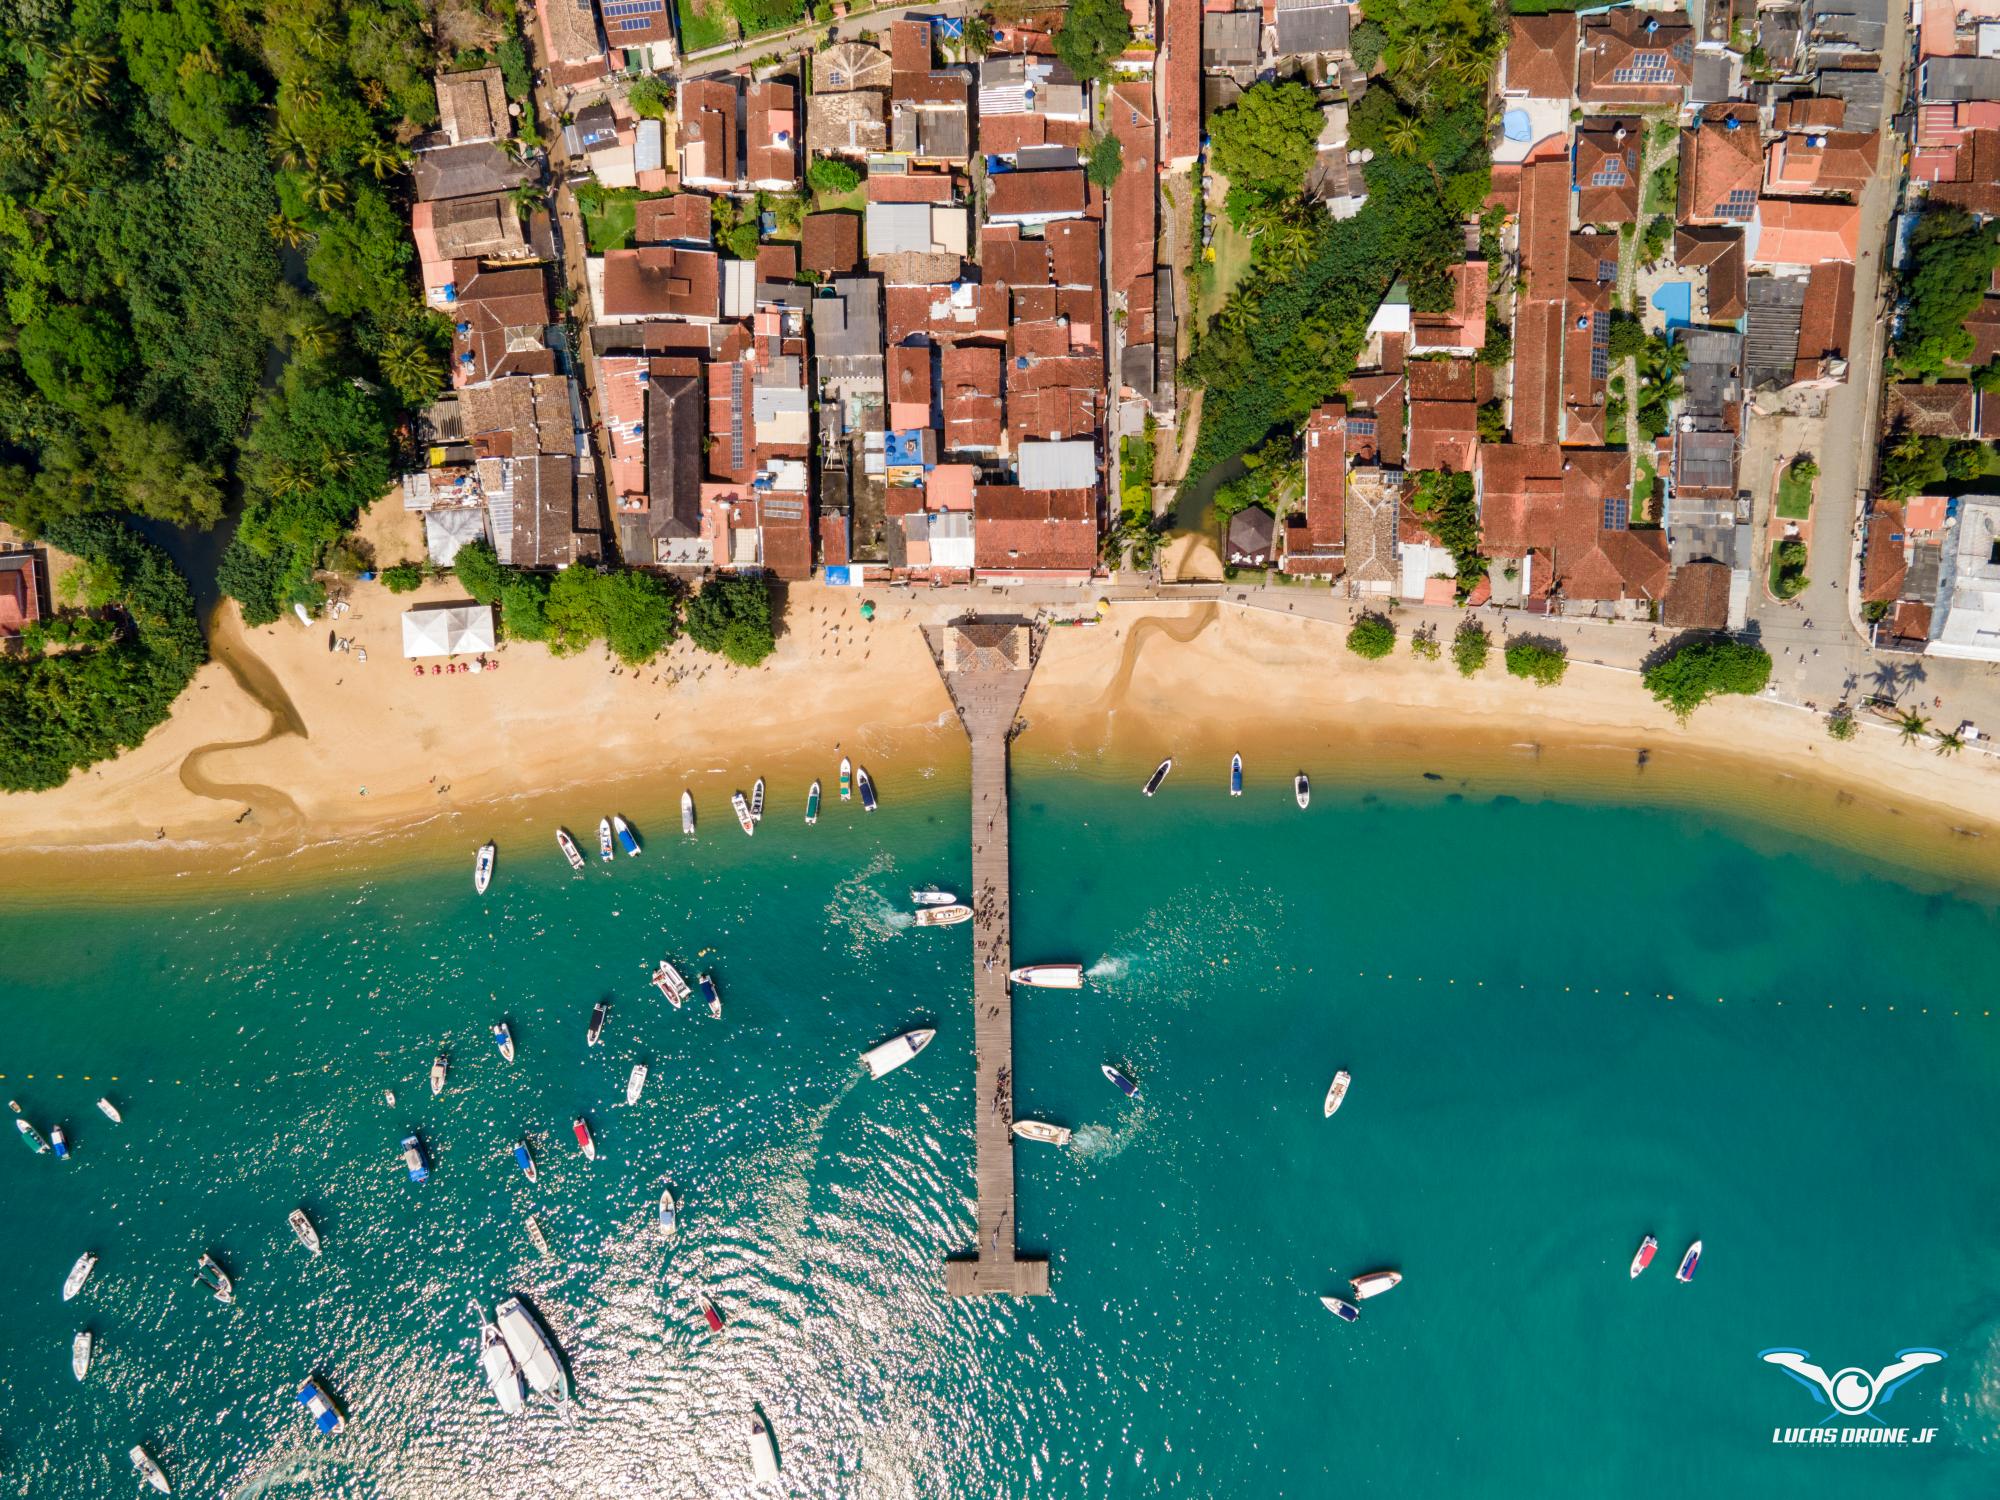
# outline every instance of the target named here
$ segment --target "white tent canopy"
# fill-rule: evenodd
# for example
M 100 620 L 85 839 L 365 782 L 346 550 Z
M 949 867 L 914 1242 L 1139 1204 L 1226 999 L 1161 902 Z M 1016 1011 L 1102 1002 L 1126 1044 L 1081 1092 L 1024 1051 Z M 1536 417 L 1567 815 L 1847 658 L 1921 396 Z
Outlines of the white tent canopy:
M 419 605 L 408 609 L 403 618 L 403 647 L 406 658 L 437 656 L 470 655 L 492 650 L 497 642 L 493 607 L 474 603 Z

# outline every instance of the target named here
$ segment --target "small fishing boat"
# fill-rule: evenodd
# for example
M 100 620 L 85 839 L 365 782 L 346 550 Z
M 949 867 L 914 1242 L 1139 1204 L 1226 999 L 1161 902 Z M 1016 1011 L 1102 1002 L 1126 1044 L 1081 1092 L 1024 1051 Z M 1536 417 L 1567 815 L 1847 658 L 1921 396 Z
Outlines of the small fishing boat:
M 1242 796 L 1243 776 L 1243 766 L 1240 754 L 1232 754 L 1229 777 L 1229 793 L 1233 798 Z
M 840 800 L 844 802 L 851 799 L 852 779 L 852 766 L 850 760 L 844 755 L 840 762 L 838 788 Z
M 705 998 L 711 1018 L 720 1019 L 722 1014 L 722 1004 L 718 987 L 711 973 L 705 972 L 698 976 L 697 982 Z
M 512 1149 L 513 1158 L 528 1180 L 533 1183 L 538 1181 L 538 1170 L 529 1150 L 526 1139 L 517 1140 Z
M 1137 1084 L 1129 1076 L 1113 1065 L 1105 1064 L 1100 1066 L 1103 1076 L 1116 1087 L 1129 1099 L 1137 1099 L 1139 1092 Z
M 626 1103 L 630 1106 L 638 1102 L 648 1077 L 648 1069 L 644 1064 L 634 1065 L 629 1075 L 626 1090 Z
M 95 1253 L 86 1252 L 77 1259 L 65 1279 L 62 1290 L 62 1299 L 66 1302 L 72 1300 L 79 1294 L 99 1260 Z
M 473 1301 L 472 1307 L 480 1321 L 481 1335 L 480 1364 L 486 1380 L 504 1414 L 514 1416 L 526 1408 L 526 1389 L 522 1374 L 498 1326 L 491 1321 L 480 1304 Z
M 1012 1133 L 1021 1138 L 1060 1147 L 1068 1145 L 1074 1133 L 1068 1128 L 1037 1120 L 1015 1120 L 1012 1126 Z
M 537 1215 L 529 1214 L 524 1223 L 525 1232 L 532 1245 L 545 1260 L 552 1257 L 552 1251 Z
M 226 1304 L 232 1304 L 234 1300 L 233 1280 L 212 1256 L 204 1252 L 198 1261 L 197 1280 L 209 1288 L 217 1300 Z
M 504 1060 L 512 1064 L 516 1058 L 516 1047 L 508 1024 L 503 1020 L 494 1024 L 492 1035 L 496 1046 Z
M 1309 806 L 1311 793 L 1309 779 L 1306 773 L 1301 771 L 1296 774 L 1294 783 L 1295 797 L 1298 807 L 1303 810 Z
M 1646 1234 L 1642 1240 L 1630 1264 L 1629 1275 L 1634 1280 L 1649 1267 L 1657 1252 L 1657 1239 L 1653 1234 Z
M 692 992 L 674 965 L 669 960 L 662 960 L 652 975 L 652 982 L 669 1002 L 678 1009 Z
M 1344 1321 L 1351 1323 L 1357 1321 L 1359 1316 L 1359 1309 L 1352 1303 L 1336 1296 L 1324 1295 L 1319 1299 L 1324 1307 Z
M 600 1044 L 603 1027 L 608 1016 L 609 1002 L 601 999 L 594 1005 L 587 1030 L 587 1046 L 596 1046 Z
M 1683 1283 L 1690 1282 L 1696 1273 L 1702 1252 L 1702 1243 L 1698 1238 L 1685 1251 L 1675 1275 L 1676 1280 Z
M 315 1377 L 308 1379 L 298 1393 L 297 1400 L 312 1416 L 317 1431 L 323 1435 L 331 1435 L 340 1431 L 345 1425 L 345 1417 L 326 1386 Z
M 627 857 L 636 857 L 640 852 L 640 846 L 629 824 L 619 815 L 612 815 L 611 822 L 619 846 Z
M 805 817 L 806 825 L 814 825 L 817 821 L 821 799 L 822 786 L 820 780 L 816 779 L 810 785 Z
M 135 1445 L 128 1451 L 131 1462 L 151 1488 L 159 1493 L 167 1494 L 172 1492 L 171 1484 L 158 1463 L 143 1445 Z
M 919 907 L 948 906 L 958 903 L 955 893 L 932 887 L 930 888 L 912 888 L 909 894 L 912 905 Z
M 389 1107 L 394 1108 L 397 1103 L 397 1097 L 394 1091 L 390 1089 L 383 1090 L 385 1103 Z
M 496 1319 L 508 1349 L 531 1389 L 540 1394 L 555 1393 L 559 1401 L 567 1402 L 570 1394 L 568 1376 L 545 1329 L 517 1296 L 500 1303 L 496 1311 Z
M 476 854 L 475 873 L 475 889 L 478 894 L 484 894 L 488 889 L 493 872 L 497 852 L 495 844 L 489 842 L 480 846 Z
M 292 1210 L 288 1216 L 288 1223 L 302 1246 L 315 1258 L 322 1254 L 322 1239 L 304 1209 L 300 1207 Z
M 51 1127 L 49 1139 L 55 1156 L 58 1160 L 66 1161 L 70 1159 L 71 1153 L 65 1131 L 59 1123 Z
M 122 1114 L 108 1097 L 100 1097 L 96 1102 L 97 1108 L 109 1119 L 115 1123 L 123 1123 Z
M 857 784 L 865 812 L 871 813 L 877 809 L 877 800 L 874 785 L 865 767 L 857 767 L 855 772 Z
M 579 871 L 584 870 L 585 860 L 573 838 L 567 830 L 559 827 L 556 831 L 556 840 L 572 870 Z
M 615 859 L 611 824 L 609 818 L 601 818 L 599 826 L 599 848 L 601 861 L 609 863 Z
M 692 836 L 696 831 L 696 815 L 695 804 L 690 790 L 684 789 L 680 799 L 681 823 L 683 835 Z
M 732 793 L 731 804 L 739 823 L 746 835 L 754 835 L 754 821 L 751 816 L 749 805 L 741 790 Z
M 1351 1082 L 1350 1073 L 1341 1069 L 1334 1076 L 1324 1100 L 1323 1117 L 1330 1117 L 1342 1106 Z
M 761 1414 L 752 1412 L 750 1419 L 748 1447 L 753 1483 L 775 1482 L 781 1477 L 774 1441 L 768 1426 Z
M 442 1048 L 434 1060 L 429 1073 L 429 1082 L 431 1094 L 435 1097 L 441 1093 L 446 1081 L 448 1069 L 448 1054 Z
M 705 1293 L 696 1291 L 695 1295 L 700 1309 L 711 1331 L 720 1332 L 725 1328 L 725 1320 L 714 1303 Z
M 75 1379 L 80 1382 L 85 1380 L 90 1369 L 95 1340 L 89 1330 L 82 1330 L 74 1336 L 72 1344 L 72 1368 Z
M 751 816 L 753 822 L 761 822 L 765 792 L 765 780 L 760 776 L 754 782 L 751 798 Z
M 1401 1273 L 1391 1270 L 1378 1270 L 1350 1278 L 1350 1283 L 1356 1300 L 1365 1300 L 1385 1292 L 1397 1286 L 1402 1279 Z
M 50 1151 L 49 1143 L 31 1123 L 24 1118 L 17 1118 L 15 1124 L 21 1139 L 35 1154 L 44 1154 Z
M 922 927 L 939 927 L 959 924 L 970 920 L 973 914 L 971 907 L 960 904 L 926 907 L 916 912 L 913 917 L 914 925 Z
M 429 1169 L 420 1139 L 415 1134 L 403 1137 L 401 1144 L 401 1157 L 411 1182 L 427 1181 Z
M 909 1031 L 882 1043 L 862 1054 L 861 1061 L 873 1077 L 878 1079 L 904 1065 L 921 1052 L 935 1037 L 935 1029 L 920 1028 Z
M 1015 984 L 1041 988 L 1064 989 L 1081 989 L 1085 972 L 1080 964 L 1068 963 L 1046 963 L 1022 966 L 1009 971 L 1009 981 Z
M 597 1159 L 598 1153 L 596 1144 L 588 1123 L 581 1115 L 573 1119 L 572 1126 L 573 1132 L 578 1145 L 587 1159 L 593 1161 Z
M 679 1206 L 670 1185 L 663 1189 L 659 1204 L 658 1218 L 660 1228 L 664 1236 L 670 1239 L 675 1238 L 678 1232 L 677 1214 Z
M 1168 757 L 1160 763 L 1142 788 L 1144 795 L 1151 797 L 1155 794 L 1170 772 L 1173 764 L 1172 758 Z

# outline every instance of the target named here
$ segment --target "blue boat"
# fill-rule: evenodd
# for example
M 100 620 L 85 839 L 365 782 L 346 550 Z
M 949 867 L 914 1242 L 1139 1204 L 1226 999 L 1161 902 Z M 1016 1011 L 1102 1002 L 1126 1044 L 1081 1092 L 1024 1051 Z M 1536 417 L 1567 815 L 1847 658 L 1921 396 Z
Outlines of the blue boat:
M 873 782 L 865 768 L 857 768 L 856 777 L 865 813 L 876 811 L 877 801 Z
M 315 1377 L 307 1381 L 299 1392 L 297 1399 L 313 1417 L 316 1428 L 321 1434 L 330 1435 L 341 1430 L 345 1424 L 345 1418 L 329 1391 Z
M 1232 754 L 1229 779 L 1229 794 L 1233 797 L 1242 796 L 1243 776 L 1242 760 L 1240 754 Z
M 1118 1068 L 1109 1064 L 1101 1065 L 1102 1075 L 1116 1087 L 1129 1099 L 1137 1099 L 1139 1090 L 1135 1082 Z
M 535 1182 L 538 1178 L 537 1169 L 528 1150 L 525 1140 L 520 1140 L 513 1147 L 513 1157 L 530 1182 Z
M 59 1160 L 69 1160 L 71 1154 L 66 1134 L 60 1124 L 53 1126 L 50 1135 L 50 1139 L 55 1157 Z
M 630 827 L 620 815 L 613 815 L 611 822 L 617 839 L 625 855 L 631 857 L 639 854 L 640 847 Z
M 516 1053 L 513 1039 L 508 1024 L 504 1020 L 495 1024 L 493 1028 L 493 1039 L 504 1060 L 511 1063 L 515 1060 Z
M 422 1144 L 417 1136 L 409 1135 L 402 1139 L 402 1157 L 411 1182 L 425 1182 L 430 1174 Z
M 722 1004 L 717 986 L 711 974 L 704 972 L 698 978 L 698 984 L 707 1002 L 709 1012 L 712 1018 L 720 1019 L 722 1012 Z

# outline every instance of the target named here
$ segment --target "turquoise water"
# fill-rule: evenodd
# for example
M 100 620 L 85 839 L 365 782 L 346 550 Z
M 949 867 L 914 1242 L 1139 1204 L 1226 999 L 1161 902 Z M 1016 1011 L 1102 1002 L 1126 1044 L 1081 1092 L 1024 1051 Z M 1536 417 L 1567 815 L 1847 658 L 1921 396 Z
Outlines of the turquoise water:
M 967 932 L 901 926 L 907 886 L 968 877 L 962 785 L 879 768 L 885 809 L 799 825 L 785 786 L 754 842 L 713 816 L 692 848 L 656 825 L 644 857 L 572 878 L 549 843 L 506 847 L 489 897 L 470 891 L 470 856 L 270 894 L 0 912 L 7 1023 L 0 1090 L 75 1138 L 72 1164 L 1 1148 L 0 1493 L 134 1494 L 125 1448 L 149 1442 L 185 1493 L 287 1496 L 710 1496 L 749 1493 L 744 1414 L 769 1414 L 791 1495 L 1991 1495 L 2000 1484 L 2000 1158 L 1991 1148 L 2000 1053 L 1990 974 L 2000 928 L 1990 894 L 1919 891 L 1826 850 L 1676 814 L 1516 802 L 1419 782 L 1377 798 L 1320 793 L 1306 814 L 1257 766 L 1241 802 L 1182 773 L 1151 803 L 1117 782 L 1032 767 L 1016 779 L 1016 956 L 1089 962 L 1082 994 L 1027 993 L 1017 1007 L 1017 1109 L 1079 1127 L 1071 1151 L 1020 1150 L 1021 1243 L 1052 1256 L 1055 1297 L 1031 1304 L 943 1302 L 941 1257 L 970 1246 L 973 1112 Z M 1756 1355 L 1776 1345 L 1874 1371 L 1911 1345 L 1946 1351 L 1880 1414 L 1938 1437 L 1898 1448 L 1774 1446 L 1773 1429 L 1814 1425 L 1828 1410 Z M 479 1378 L 471 1302 L 522 1293 L 542 1312 L 575 1373 L 576 1408 L 502 1419 Z M 719 976 L 726 1017 L 668 1009 L 645 982 L 662 953 Z M 855 1068 L 862 1048 L 919 1022 L 941 1028 L 929 1052 L 879 1084 Z M 1347 1327 L 1314 1299 L 1383 1264 L 1407 1278 Z M 317 1370 L 349 1406 L 348 1431 L 318 1439 L 291 1394 Z M 191 1279 L 204 1247 L 237 1275 L 238 1306 L 219 1307 Z M 664 1180 L 684 1195 L 684 1234 L 668 1247 L 652 1224 Z M 433 1179 L 409 1184 L 394 1152 L 412 1128 L 430 1145 Z M 67 1359 L 78 1326 L 98 1333 L 98 1366 L 79 1390 Z M 60 1302 L 62 1275 L 86 1247 L 103 1258 L 82 1298 Z M 303 1202 L 328 1240 L 310 1263 L 284 1221 Z M 1097 1075 L 1103 1060 L 1126 1064 L 1143 1088 L 1127 1105 Z M 1320 1099 L 1336 1067 L 1355 1076 L 1343 1113 L 1322 1120 Z M 1676 1286 L 1672 1262 L 1695 1235 L 1708 1247 L 1696 1281 Z M 506 1153 L 528 1131 L 543 1174 L 530 1188 Z M 583 1045 L 591 1003 L 615 1001 L 602 1049 Z M 567 1130 L 583 1110 L 604 1156 L 584 1163 Z M 1662 1253 L 1636 1284 L 1625 1264 L 1648 1229 Z M 520 1043 L 509 1069 L 486 1037 L 503 1013 Z M 423 1082 L 442 1037 L 453 1069 L 440 1099 Z M 520 1224 L 539 1211 L 556 1254 L 541 1262 Z M 692 1291 L 714 1295 L 730 1327 L 710 1335 Z M 640 1105 L 622 1103 L 632 1062 L 652 1068 Z M 125 1108 L 120 1128 L 91 1108 L 102 1091 Z

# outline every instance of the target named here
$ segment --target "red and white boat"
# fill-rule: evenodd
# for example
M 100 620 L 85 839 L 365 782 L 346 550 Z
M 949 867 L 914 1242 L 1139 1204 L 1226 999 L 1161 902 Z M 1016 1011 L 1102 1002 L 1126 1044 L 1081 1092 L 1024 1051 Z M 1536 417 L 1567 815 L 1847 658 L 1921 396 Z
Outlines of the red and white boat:
M 710 1298 L 704 1293 L 697 1292 L 696 1297 L 698 1304 L 710 1330 L 718 1332 L 722 1331 L 725 1325 L 723 1317 Z
M 1397 1286 L 1402 1279 L 1401 1273 L 1393 1270 L 1377 1270 L 1349 1279 L 1356 1301 L 1365 1300 L 1385 1292 Z
M 577 1143 L 587 1159 L 593 1160 L 597 1158 L 598 1152 L 587 1121 L 582 1117 L 576 1117 L 573 1122 L 573 1130 Z
M 1636 1278 L 1649 1267 L 1657 1251 L 1657 1238 L 1648 1233 L 1643 1239 L 1632 1260 L 1629 1273 L 1631 1278 Z

